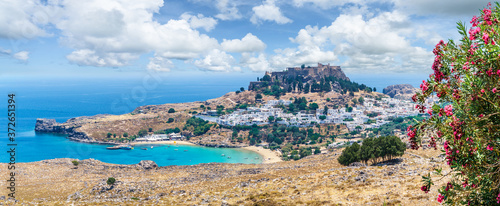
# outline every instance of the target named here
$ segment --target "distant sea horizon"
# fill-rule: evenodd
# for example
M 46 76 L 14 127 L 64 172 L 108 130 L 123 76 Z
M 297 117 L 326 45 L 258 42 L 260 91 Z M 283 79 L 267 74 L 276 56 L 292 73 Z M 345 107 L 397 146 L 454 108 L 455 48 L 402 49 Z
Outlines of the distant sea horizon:
M 55 119 L 59 122 L 64 122 L 68 119 L 81 116 L 91 116 L 99 114 L 112 114 L 117 115 L 132 112 L 137 106 L 202 101 L 219 97 L 229 92 L 238 90 L 241 86 L 247 89 L 249 81 L 255 81 L 259 74 L 240 74 L 231 76 L 227 74 L 211 74 L 209 75 L 176 77 L 174 76 L 159 78 L 144 76 L 137 78 L 125 78 L 109 79 L 105 78 L 59 79 L 55 78 L 49 79 L 36 78 L 24 79 L 8 79 L 0 83 L 0 90 L 3 97 L 0 103 L 1 108 L 7 108 L 7 94 L 12 93 L 16 94 L 16 140 L 18 144 L 17 162 L 30 162 L 58 158 L 97 159 L 108 163 L 127 164 L 135 164 L 142 160 L 153 160 L 161 166 L 172 165 L 187 165 L 214 162 L 251 163 L 260 163 L 261 159 L 255 160 L 260 155 L 247 151 L 230 149 L 222 150 L 210 148 L 181 146 L 175 151 L 166 146 L 160 146 L 156 149 L 148 151 L 115 151 L 105 150 L 106 145 L 98 145 L 73 142 L 60 135 L 50 134 L 35 134 L 34 129 L 36 118 L 44 118 Z M 373 75 L 347 74 L 352 81 L 372 87 L 376 87 L 378 92 L 382 92 L 383 88 L 390 85 L 407 83 L 417 87 L 424 78 L 413 75 L 408 76 L 400 75 Z M 0 134 L 5 138 L 0 139 L 0 144 L 7 145 L 6 131 L 1 130 Z M 232 155 L 231 159 L 221 157 L 221 152 Z M 5 158 L 1 162 L 9 162 Z M 177 152 L 187 150 L 187 152 Z

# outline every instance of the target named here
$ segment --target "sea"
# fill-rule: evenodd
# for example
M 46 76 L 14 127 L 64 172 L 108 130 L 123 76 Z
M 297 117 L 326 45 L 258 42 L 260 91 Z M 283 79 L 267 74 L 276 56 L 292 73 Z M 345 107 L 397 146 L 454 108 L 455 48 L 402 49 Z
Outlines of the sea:
M 91 158 L 109 163 L 122 164 L 136 164 L 142 160 L 153 160 L 160 166 L 177 165 L 189 165 L 214 162 L 231 163 L 258 164 L 262 162 L 262 157 L 257 153 L 241 149 L 217 148 L 177 145 L 138 145 L 132 150 L 106 150 L 107 145 L 81 143 L 68 140 L 65 135 L 34 133 L 34 127 L 37 118 L 47 118 L 62 122 L 74 117 L 102 114 L 112 114 L 117 115 L 132 112 L 137 106 L 171 103 L 177 103 L 197 101 L 203 101 L 221 96 L 229 92 L 238 90 L 242 87 L 247 88 L 249 81 L 255 81 L 259 74 L 243 74 L 212 73 L 200 75 L 184 75 L 158 76 L 146 74 L 129 77 L 111 78 L 72 77 L 30 78 L 4 78 L 0 83 L 0 110 L 4 110 L 4 115 L 0 117 L 3 129 L 0 130 L 0 145 L 3 151 L 9 150 L 9 140 L 7 136 L 7 114 L 8 94 L 15 94 L 15 148 L 16 152 L 15 162 L 30 162 L 58 158 L 72 158 L 81 160 Z M 348 75 L 351 80 L 372 87 L 376 87 L 380 93 L 387 85 L 407 83 L 417 87 L 425 76 L 405 75 Z M 0 158 L 0 163 L 10 162 L 10 156 L 4 151 Z M 138 149 L 143 147 L 149 150 Z

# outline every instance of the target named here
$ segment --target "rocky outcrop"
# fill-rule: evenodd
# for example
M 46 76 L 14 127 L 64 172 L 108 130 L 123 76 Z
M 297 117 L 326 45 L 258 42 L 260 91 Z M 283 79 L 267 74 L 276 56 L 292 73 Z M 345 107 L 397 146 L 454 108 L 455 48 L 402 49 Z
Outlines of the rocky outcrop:
M 140 168 L 148 170 L 150 169 L 154 169 L 158 167 L 158 166 L 154 161 L 148 160 L 143 160 L 141 161 L 136 165 Z
M 74 124 L 66 123 L 64 124 L 58 123 L 54 120 L 56 119 L 37 119 L 36 121 L 35 128 L 35 132 L 44 133 L 68 134 L 68 138 L 76 141 L 87 142 L 91 142 L 93 141 L 88 135 L 83 132 L 79 132 L 75 130 L 80 127 L 81 127 L 81 124 Z M 70 122 L 70 120 L 67 121 Z
M 392 85 L 387 87 L 383 89 L 383 93 L 390 96 L 392 98 L 394 98 L 404 100 L 411 100 L 411 97 L 419 90 L 408 84 L 399 84 L 397 85 Z

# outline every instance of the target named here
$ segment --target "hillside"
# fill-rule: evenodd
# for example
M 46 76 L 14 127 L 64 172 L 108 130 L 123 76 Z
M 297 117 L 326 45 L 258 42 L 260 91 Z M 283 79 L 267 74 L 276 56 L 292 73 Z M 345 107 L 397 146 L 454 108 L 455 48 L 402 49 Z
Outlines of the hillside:
M 20 171 L 17 176 L 17 204 L 67 205 L 71 204 L 80 205 L 204 205 L 383 205 L 436 205 L 437 187 L 433 187 L 428 194 L 421 191 L 421 176 L 439 166 L 444 166 L 443 160 L 436 157 L 439 151 L 432 150 L 408 151 L 392 165 L 349 167 L 340 166 L 337 161 L 340 150 L 335 150 L 327 154 L 316 155 L 297 161 L 252 165 L 214 163 L 189 166 L 177 166 L 157 167 L 150 163 L 139 165 L 119 165 L 103 163 L 96 160 L 80 160 L 80 164 L 76 167 L 71 163 L 71 159 L 59 159 L 17 164 Z M 116 183 L 112 186 L 105 184 L 108 177 L 116 178 Z M 7 164 L 1 163 L 0 172 L 6 173 Z M 2 196 L 0 201 L 10 204 L 14 203 Z M 1 187 L 3 194 L 7 194 L 5 187 Z M 444 180 L 435 183 L 440 185 Z

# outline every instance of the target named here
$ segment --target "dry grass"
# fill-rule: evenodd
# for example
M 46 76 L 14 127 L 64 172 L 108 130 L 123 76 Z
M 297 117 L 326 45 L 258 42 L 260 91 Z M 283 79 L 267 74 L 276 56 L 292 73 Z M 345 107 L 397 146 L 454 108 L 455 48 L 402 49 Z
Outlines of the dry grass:
M 420 192 L 421 176 L 443 163 L 432 162 L 428 159 L 406 154 L 402 157 L 403 162 L 397 165 L 383 166 L 347 167 L 339 165 L 336 159 L 341 151 L 335 151 L 329 154 L 317 155 L 295 161 L 255 165 L 233 164 L 203 164 L 191 166 L 171 166 L 150 170 L 139 169 L 135 166 L 127 166 L 108 164 L 95 161 L 83 160 L 76 170 L 69 159 L 61 159 L 19 164 L 17 194 L 19 203 L 51 205 L 66 205 L 72 203 L 84 205 L 153 205 L 157 204 L 176 205 L 197 205 L 202 204 L 219 205 L 225 202 L 232 205 L 381 205 L 385 202 L 388 205 L 436 205 L 437 190 L 434 186 L 428 194 Z M 113 189 L 99 194 L 99 190 L 109 176 L 115 177 L 118 181 Z M 77 192 L 82 195 L 77 199 L 67 197 Z M 1 164 L 1 172 L 5 173 L 6 164 Z M 2 185 L 2 194 L 7 194 L 4 185 Z

